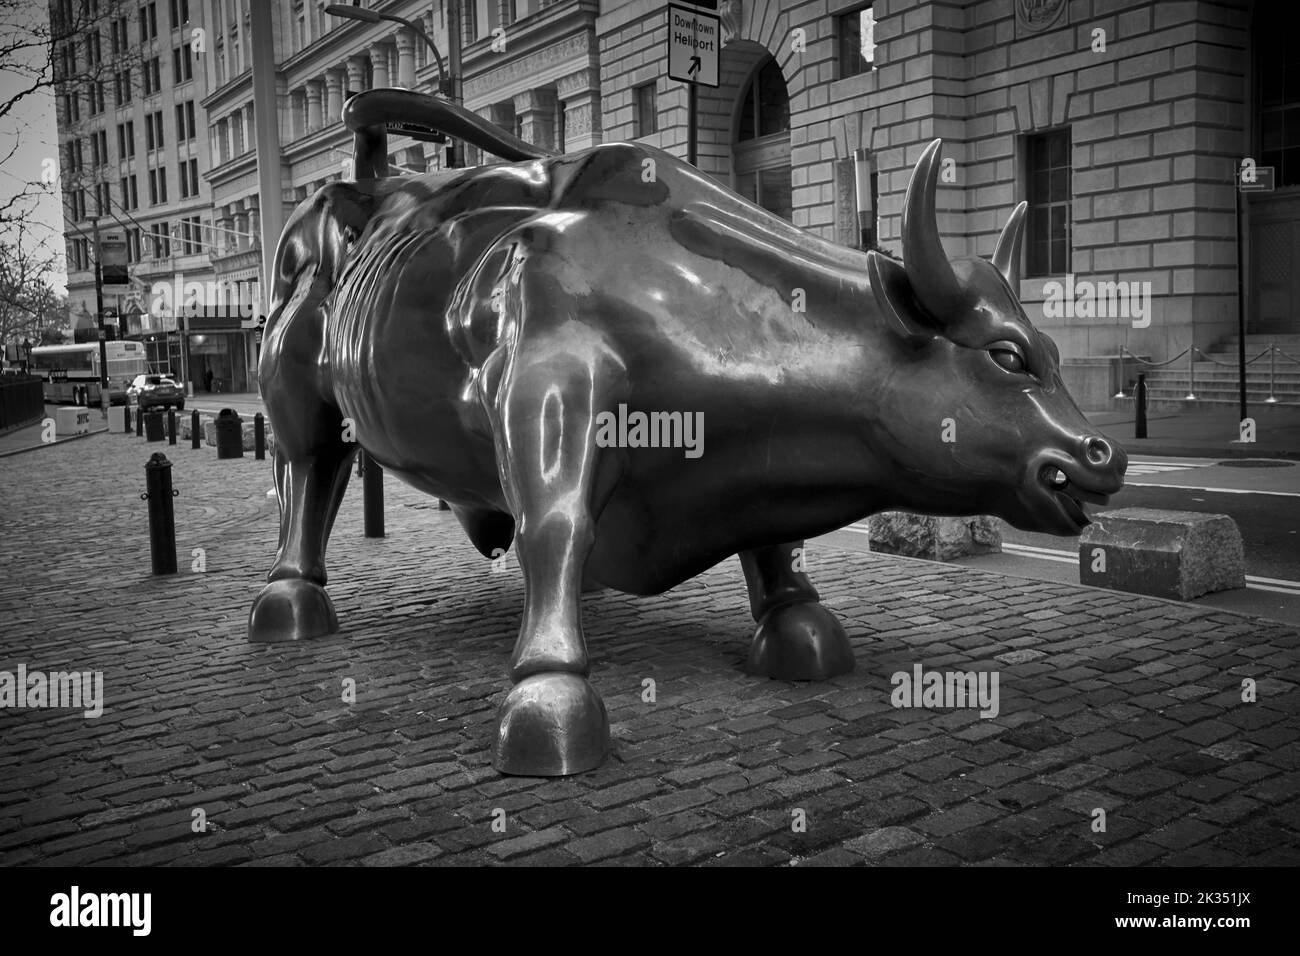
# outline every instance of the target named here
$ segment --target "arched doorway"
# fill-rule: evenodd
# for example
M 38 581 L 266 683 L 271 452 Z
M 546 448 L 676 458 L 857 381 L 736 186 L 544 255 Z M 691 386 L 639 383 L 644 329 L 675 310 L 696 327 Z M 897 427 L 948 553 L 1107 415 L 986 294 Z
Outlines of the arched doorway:
M 790 154 L 790 110 L 787 86 L 778 63 L 770 55 L 759 63 L 741 89 L 733 130 L 732 159 L 733 187 L 737 192 L 769 211 L 788 220 L 793 217 Z

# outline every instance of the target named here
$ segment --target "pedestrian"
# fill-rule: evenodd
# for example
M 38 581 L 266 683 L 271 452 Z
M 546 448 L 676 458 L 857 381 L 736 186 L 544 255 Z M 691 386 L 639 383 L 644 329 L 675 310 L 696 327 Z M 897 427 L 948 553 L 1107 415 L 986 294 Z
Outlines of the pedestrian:
M 204 378 L 206 391 L 211 394 L 213 385 L 213 373 L 210 368 L 205 371 Z

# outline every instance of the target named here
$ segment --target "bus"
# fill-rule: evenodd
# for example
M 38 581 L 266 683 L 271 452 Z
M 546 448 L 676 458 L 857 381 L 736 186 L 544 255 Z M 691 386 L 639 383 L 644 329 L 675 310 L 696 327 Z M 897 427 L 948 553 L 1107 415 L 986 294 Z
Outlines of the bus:
M 30 372 L 44 381 L 44 399 L 46 403 L 96 406 L 101 403 L 99 342 L 66 345 L 37 346 L 31 350 Z M 132 341 L 105 342 L 110 404 L 126 404 L 126 388 L 136 376 L 149 371 L 144 344 Z

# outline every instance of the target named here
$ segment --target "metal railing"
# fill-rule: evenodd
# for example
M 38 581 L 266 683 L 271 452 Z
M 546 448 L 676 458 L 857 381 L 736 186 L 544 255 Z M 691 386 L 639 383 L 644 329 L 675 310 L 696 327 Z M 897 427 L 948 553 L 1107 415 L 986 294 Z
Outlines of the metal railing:
M 1239 363 L 1219 361 L 1192 344 L 1172 358 L 1163 362 L 1151 362 L 1136 355 L 1123 345 L 1119 349 L 1119 390 L 1114 397 L 1118 399 L 1128 397 L 1124 390 L 1126 382 L 1125 365 L 1126 357 L 1148 368 L 1160 368 L 1169 366 L 1188 355 L 1187 368 L 1189 381 L 1188 392 L 1183 400 L 1192 401 L 1198 400 L 1195 391 L 1195 367 L 1196 355 L 1200 355 L 1202 359 L 1224 368 L 1237 369 Z M 1290 364 L 1300 365 L 1300 361 L 1271 342 L 1266 348 L 1253 358 L 1246 361 L 1247 366 L 1254 364 L 1265 356 L 1269 356 L 1268 396 L 1264 399 L 1264 403 L 1277 403 L 1276 390 L 1276 372 L 1277 356 L 1281 355 Z
M 0 374 L 0 431 L 39 421 L 44 413 L 43 381 L 39 378 L 18 374 Z

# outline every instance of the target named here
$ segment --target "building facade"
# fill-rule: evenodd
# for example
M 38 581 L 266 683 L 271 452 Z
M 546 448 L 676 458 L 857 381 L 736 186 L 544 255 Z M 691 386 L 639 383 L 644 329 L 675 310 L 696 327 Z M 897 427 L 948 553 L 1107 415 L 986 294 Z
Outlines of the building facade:
M 1121 349 L 1157 362 L 1223 342 L 1237 330 L 1239 275 L 1248 330 L 1258 336 L 1300 334 L 1300 64 L 1265 5 L 1245 0 L 803 0 L 716 0 L 721 29 L 718 87 L 697 90 L 697 163 L 703 171 L 802 228 L 845 244 L 900 253 L 901 209 L 913 164 L 931 138 L 945 140 L 938 220 L 949 255 L 991 255 L 1002 225 L 1021 199 L 1029 205 L 1019 289 L 1026 311 L 1060 346 L 1066 380 L 1086 407 L 1103 407 L 1134 370 L 1119 360 Z M 368 0 L 366 11 L 410 20 L 438 45 L 442 65 L 416 33 L 390 20 L 359 22 L 328 14 L 320 0 L 276 0 L 273 10 L 279 218 L 329 180 L 350 177 L 351 138 L 338 119 L 346 95 L 387 85 L 433 92 L 452 61 L 453 32 L 459 41 L 459 87 L 465 106 L 533 143 L 569 152 L 604 142 L 637 139 L 687 157 L 688 84 L 667 77 L 668 3 L 656 0 Z M 257 166 L 249 0 L 190 0 L 188 12 L 208 40 L 192 80 L 209 148 L 200 152 L 200 217 L 211 216 L 213 242 L 205 257 L 216 280 L 243 283 L 242 316 L 207 323 L 231 351 L 243 347 L 242 374 L 249 381 L 256 366 L 256 317 L 267 309 L 260 281 L 262 196 Z M 389 159 L 396 173 L 414 174 L 446 164 L 444 148 L 392 135 Z M 1272 169 L 1273 191 L 1238 193 L 1237 175 L 1244 161 Z M 496 161 L 469 149 L 469 164 Z M 152 105 L 136 104 L 137 129 Z M 1236 233 L 1241 220 L 1242 258 L 1238 269 Z
M 53 0 L 50 9 L 55 45 L 56 104 L 70 305 L 76 338 L 97 338 L 94 232 L 119 234 L 126 242 L 129 284 L 104 287 L 107 335 L 146 341 L 152 367 L 181 376 L 187 359 L 180 327 L 185 301 L 175 301 L 175 289 L 209 289 L 215 276 L 207 253 L 214 247 L 211 199 L 206 180 L 207 155 L 201 146 L 204 131 L 200 103 L 207 92 L 201 35 L 196 35 L 192 0 Z

